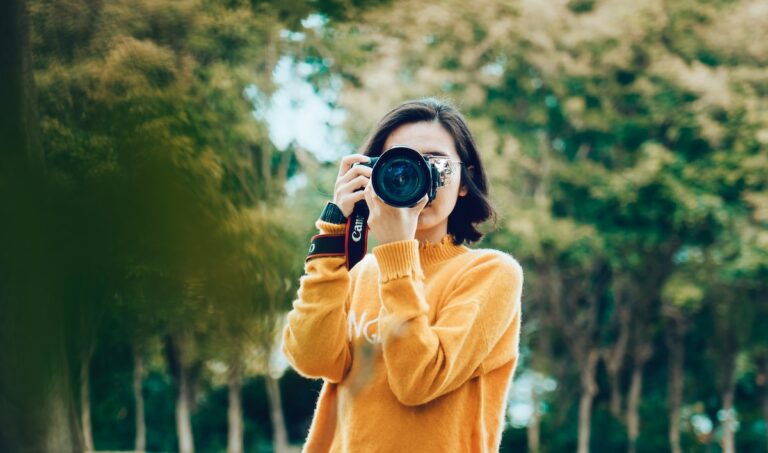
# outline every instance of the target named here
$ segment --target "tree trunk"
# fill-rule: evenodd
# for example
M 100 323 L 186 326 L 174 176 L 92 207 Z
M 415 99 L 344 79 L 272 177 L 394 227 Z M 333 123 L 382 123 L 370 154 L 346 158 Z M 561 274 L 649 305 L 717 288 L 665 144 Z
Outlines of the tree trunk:
M 0 323 L 4 324 L 0 330 L 0 381 L 0 452 L 43 452 L 82 453 L 84 449 L 69 374 L 64 347 L 55 348 L 50 342 L 57 338 L 64 338 L 53 325 L 48 332 L 51 338 L 30 338 L 31 332 L 20 332 L 18 327 L 10 327 L 4 317 L 0 316 Z M 0 300 L 7 301 L 8 287 L 0 288 Z M 15 310 L 8 310 L 0 304 L 0 315 L 4 315 Z M 23 343 L 28 339 L 31 343 L 39 340 L 41 344 Z M 28 321 L 22 321 L 20 325 L 29 325 Z M 33 331 L 43 336 L 42 331 Z
M 532 415 L 527 427 L 527 431 L 528 451 L 531 453 L 538 453 L 540 450 L 540 423 L 541 415 L 539 409 L 538 395 L 533 385 L 531 388 L 531 400 L 533 407 Z
M 639 417 L 639 404 L 642 391 L 643 369 L 643 362 L 636 360 L 633 367 L 627 405 L 627 415 L 628 437 L 629 445 L 628 452 L 633 453 L 636 451 L 636 443 L 639 436 L 639 428 L 640 424 Z
M 36 93 L 32 69 L 32 54 L 30 45 L 28 17 L 25 0 L 7 0 L 0 3 L 0 40 L 3 44 L 0 48 L 0 97 L 3 101 L 3 105 L 0 109 L 0 139 L 3 146 L 3 160 L 8 166 L 3 165 L 4 176 L 13 177 L 15 171 L 21 170 L 41 178 L 45 171 L 44 158 L 39 138 L 39 127 L 37 113 Z
M 633 453 L 636 451 L 637 438 L 639 438 L 640 430 L 639 406 L 642 395 L 643 375 L 644 366 L 652 355 L 652 348 L 646 335 L 640 330 L 638 336 L 639 343 L 635 347 L 635 354 L 628 398 L 627 409 L 628 443 L 629 441 L 628 452 Z
M 735 338 L 731 335 L 727 335 L 721 339 L 720 360 L 719 390 L 722 401 L 722 418 L 719 413 L 717 417 L 722 419 L 721 423 L 722 427 L 721 448 L 723 453 L 735 453 L 735 416 L 734 399 L 736 383 L 736 364 L 737 348 L 735 345 Z
M 682 453 L 680 441 L 680 432 L 679 425 L 683 394 L 684 362 L 684 333 L 682 321 L 676 319 L 670 321 L 670 325 L 666 328 L 666 342 L 669 352 L 668 398 L 668 415 L 669 421 L 668 436 L 672 453 Z
M 620 378 L 627 350 L 627 346 L 630 334 L 630 313 L 624 302 L 624 286 L 621 279 L 617 277 L 612 281 L 612 289 L 615 311 L 614 318 L 619 330 L 618 336 L 614 345 L 605 352 L 605 364 L 611 389 L 609 408 L 612 415 L 618 420 L 623 420 L 622 407 L 621 380 Z
M 189 398 L 190 390 L 186 370 L 182 369 L 178 381 L 178 394 L 176 404 L 176 421 L 178 440 L 179 453 L 194 453 L 194 445 L 191 424 L 191 414 Z
M 132 384 L 133 395 L 135 404 L 135 436 L 134 449 L 138 452 L 142 452 L 146 450 L 146 428 L 144 399 L 142 390 L 142 386 L 144 373 L 144 362 L 143 349 L 138 346 L 134 346 L 134 366 Z
M 579 407 L 578 438 L 578 453 L 588 453 L 590 449 L 591 417 L 592 407 L 594 397 L 597 393 L 597 386 L 595 378 L 595 369 L 599 355 L 597 350 L 593 349 L 587 354 L 586 363 L 582 364 L 581 371 L 581 394 Z
M 734 408 L 733 404 L 735 391 L 735 379 L 732 379 L 723 394 L 723 410 L 725 413 L 725 418 L 723 421 L 723 428 L 722 445 L 723 453 L 735 453 L 735 431 Z M 730 372 L 735 376 L 735 371 Z
M 95 450 L 93 440 L 91 419 L 90 386 L 89 372 L 90 364 L 90 354 L 85 354 L 81 364 L 80 385 L 81 419 L 84 447 L 85 451 L 90 452 Z
M 608 375 L 611 388 L 611 393 L 609 405 L 609 409 L 612 415 L 618 420 L 622 420 L 622 398 L 620 385 L 621 381 L 619 377 L 619 370 L 612 369 L 608 371 Z
M 228 394 L 229 398 L 228 405 L 228 440 L 227 449 L 228 453 L 243 453 L 243 420 L 241 395 L 242 387 L 242 366 L 239 360 L 234 360 L 230 366 L 230 370 L 228 374 Z
M 19 0 L 0 1 L 0 139 L 0 235 L 4 240 L 0 263 L 0 451 L 30 451 L 82 452 L 83 448 L 73 396 L 64 327 L 61 320 L 66 318 L 56 286 L 56 267 L 51 262 L 51 251 L 55 244 L 50 244 L 43 189 L 44 162 L 39 140 L 38 125 L 26 2 Z
M 274 378 L 270 375 L 266 373 L 265 378 L 266 387 L 269 398 L 271 409 L 271 419 L 273 426 L 273 451 L 276 453 L 285 453 L 289 451 L 287 431 L 284 419 L 278 380 Z
M 191 424 L 192 400 L 192 384 L 190 374 L 190 359 L 192 344 L 192 340 L 190 335 L 182 333 L 166 337 L 166 350 L 169 367 L 176 383 L 176 401 L 175 410 L 178 447 L 179 453 L 194 453 L 194 444 Z

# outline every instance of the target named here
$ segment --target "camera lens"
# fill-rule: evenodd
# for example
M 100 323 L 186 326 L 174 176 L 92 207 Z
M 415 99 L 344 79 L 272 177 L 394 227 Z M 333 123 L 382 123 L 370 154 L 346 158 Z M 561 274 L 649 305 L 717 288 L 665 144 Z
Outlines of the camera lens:
M 406 207 L 414 205 L 427 193 L 431 180 L 429 169 L 423 157 L 417 151 L 403 147 L 398 147 L 385 152 L 374 168 L 372 180 L 376 193 L 388 204 L 399 207 Z

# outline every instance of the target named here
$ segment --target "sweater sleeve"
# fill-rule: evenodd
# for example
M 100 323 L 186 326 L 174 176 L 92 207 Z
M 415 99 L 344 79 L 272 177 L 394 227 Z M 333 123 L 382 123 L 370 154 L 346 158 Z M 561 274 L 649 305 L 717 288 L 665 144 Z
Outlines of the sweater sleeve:
M 424 295 L 423 274 L 420 264 L 417 239 L 380 245 L 372 250 L 380 266 L 380 295 L 382 302 L 379 323 L 383 353 L 390 388 L 401 403 L 412 406 L 424 404 L 455 389 L 484 370 L 484 364 L 492 368 L 517 358 L 518 350 L 521 299 L 523 276 L 521 266 L 510 255 L 494 251 L 485 253 L 464 271 L 437 314 L 434 323 L 430 324 L 429 307 Z
M 301 277 L 297 297 L 293 302 L 293 307 L 287 316 L 287 323 L 283 331 L 283 343 L 282 350 L 294 368 L 302 375 L 312 378 L 323 378 L 334 383 L 341 382 L 352 360 L 346 336 L 346 327 L 347 319 L 346 308 L 350 293 L 351 280 L 343 256 L 331 256 L 314 258 L 305 263 L 305 274 Z M 343 233 L 346 225 L 329 223 L 318 219 L 315 225 L 321 233 L 330 234 Z

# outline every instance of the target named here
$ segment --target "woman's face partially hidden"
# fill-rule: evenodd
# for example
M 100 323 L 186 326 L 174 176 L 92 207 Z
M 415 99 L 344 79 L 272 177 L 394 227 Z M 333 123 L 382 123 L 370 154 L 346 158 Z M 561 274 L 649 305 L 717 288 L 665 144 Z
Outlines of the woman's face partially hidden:
M 430 155 L 447 157 L 454 161 L 453 174 L 448 176 L 445 186 L 438 187 L 436 198 L 422 210 L 418 221 L 417 230 L 420 234 L 434 229 L 435 234 L 430 236 L 439 239 L 447 230 L 448 217 L 453 210 L 459 196 L 464 196 L 467 192 L 466 187 L 460 187 L 460 159 L 456 150 L 453 138 L 443 127 L 439 122 L 417 122 L 402 125 L 393 131 L 386 140 L 383 149 L 387 150 L 396 145 L 405 146 L 417 150 L 423 155 Z

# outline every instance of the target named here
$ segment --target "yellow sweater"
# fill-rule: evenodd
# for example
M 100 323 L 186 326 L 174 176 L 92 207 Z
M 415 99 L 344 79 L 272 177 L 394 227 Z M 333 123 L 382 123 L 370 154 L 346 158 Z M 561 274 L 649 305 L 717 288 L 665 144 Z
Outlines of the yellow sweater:
M 517 363 L 521 315 L 522 269 L 515 259 L 501 251 L 455 246 L 447 234 L 440 243 L 420 242 L 416 239 L 379 245 L 349 272 L 342 257 L 320 257 L 308 261 L 283 336 L 283 351 L 299 374 L 324 380 L 303 452 L 311 453 L 340 452 L 348 453 L 403 452 L 434 453 L 498 452 L 504 420 L 507 393 Z M 317 220 L 316 226 L 323 233 L 342 233 L 344 226 Z

